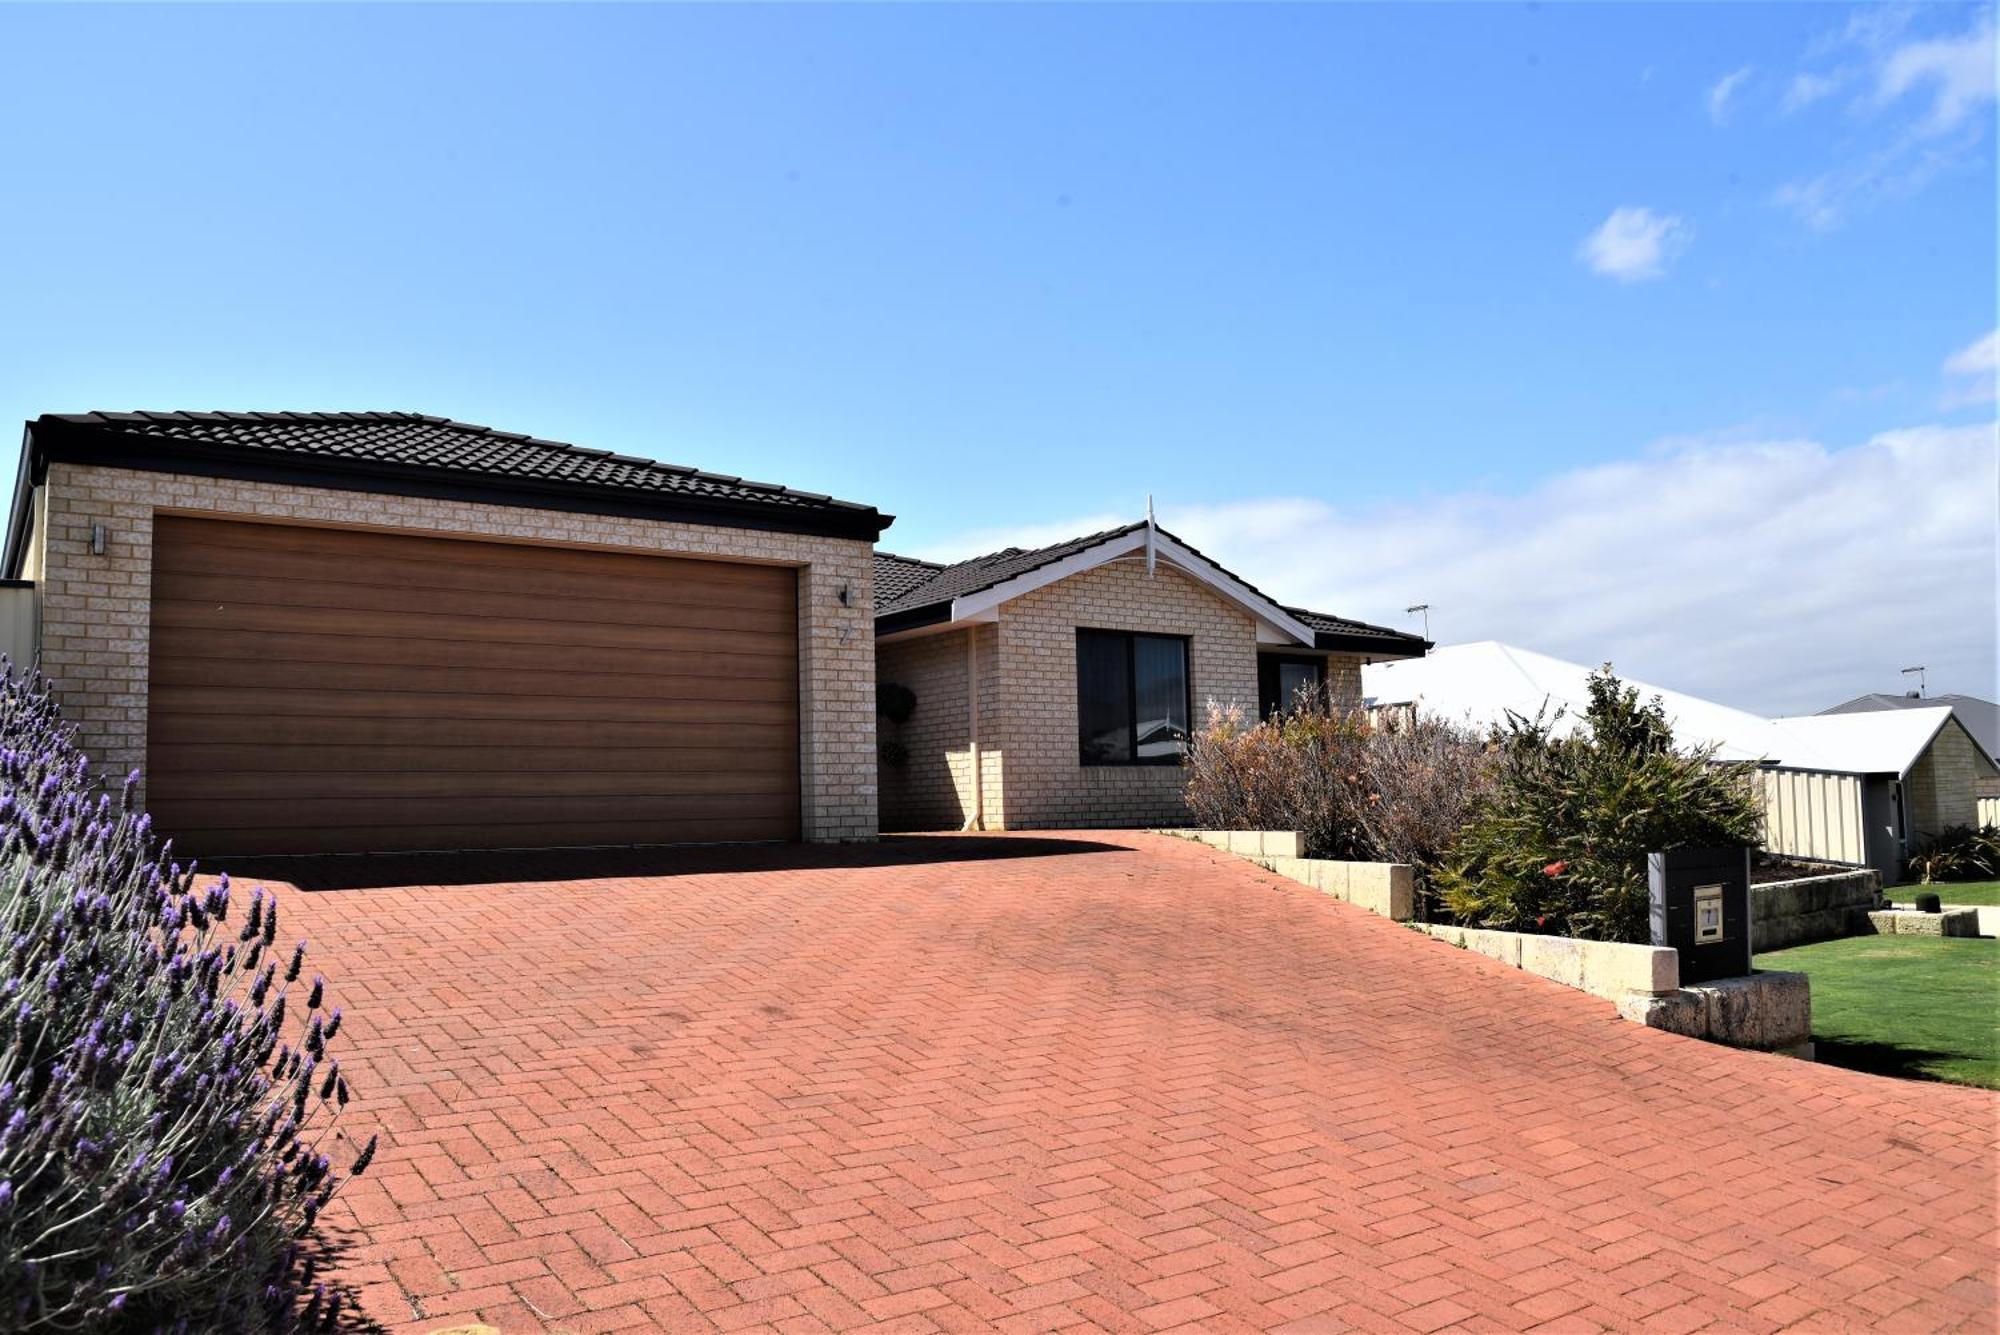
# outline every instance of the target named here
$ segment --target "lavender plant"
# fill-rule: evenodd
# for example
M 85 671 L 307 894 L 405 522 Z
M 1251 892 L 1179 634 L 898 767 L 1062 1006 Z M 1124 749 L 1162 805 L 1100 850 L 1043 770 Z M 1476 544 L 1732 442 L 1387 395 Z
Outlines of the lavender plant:
M 315 1280 L 309 1246 L 313 1225 L 346 1176 L 364 1171 L 376 1150 L 373 1137 L 357 1152 L 338 1125 L 350 1088 L 329 1048 L 341 1031 L 341 1011 L 326 1009 L 324 980 L 306 972 L 307 943 L 283 941 L 277 898 L 258 889 L 240 896 L 225 877 L 198 887 L 192 867 L 176 866 L 132 801 L 134 774 L 118 800 L 92 787 L 84 758 L 39 677 L 21 679 L 0 663 L 0 1043 L 0 1326 L 10 1330 L 273 1331 L 330 1326 L 339 1315 L 339 1293 Z

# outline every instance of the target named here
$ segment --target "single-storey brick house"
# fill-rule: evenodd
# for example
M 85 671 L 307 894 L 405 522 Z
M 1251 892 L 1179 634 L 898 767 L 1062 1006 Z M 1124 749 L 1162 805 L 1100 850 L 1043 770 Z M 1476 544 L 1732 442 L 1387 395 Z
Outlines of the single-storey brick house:
M 1430 645 L 1418 636 L 1278 603 L 1169 533 L 1143 522 L 1034 550 L 1011 549 L 946 566 L 878 552 L 875 557 L 877 678 L 914 694 L 915 708 L 902 723 L 883 720 L 882 821 L 884 830 L 1037 828 L 1166 824 L 1182 818 L 1179 760 L 1209 701 L 1266 716 L 1308 682 L 1319 682 L 1337 704 L 1359 706 L 1363 663 L 1421 655 Z
M 143 767 L 146 799 L 159 827 L 196 855 L 874 837 L 877 829 L 872 552 L 889 519 L 868 506 L 412 413 L 95 413 L 44 417 L 29 423 L 3 561 L 11 625 L 25 599 L 39 625 L 40 661 L 102 774 Z

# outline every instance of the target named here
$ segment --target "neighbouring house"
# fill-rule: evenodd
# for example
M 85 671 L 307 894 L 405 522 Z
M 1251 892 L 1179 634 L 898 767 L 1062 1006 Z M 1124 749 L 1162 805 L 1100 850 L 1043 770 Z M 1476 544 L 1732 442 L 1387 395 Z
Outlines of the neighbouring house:
M 1971 695 L 1952 693 L 1937 695 L 1871 693 L 1844 702 L 1820 712 L 1830 715 L 1889 710 L 1904 710 L 1949 707 L 1956 719 L 1971 736 L 1987 759 L 2000 766 L 2000 704 Z M 2000 773 L 1974 778 L 1977 803 L 1973 822 L 1979 825 L 2000 827 Z
M 1645 697 L 1659 697 L 1681 746 L 1715 747 L 1718 760 L 1759 763 L 1766 814 L 1766 849 L 1791 856 L 1874 868 L 1893 884 L 1910 852 L 1949 826 L 1975 823 L 1980 785 L 2000 779 L 2000 773 L 1948 707 L 1770 718 L 1627 678 Z M 1575 727 L 1587 707 L 1590 668 L 1512 645 L 1490 641 L 1439 648 L 1423 659 L 1374 665 L 1363 670 L 1364 691 L 1371 709 L 1400 712 L 1417 709 L 1484 728 L 1502 724 L 1510 713 L 1526 717 L 1563 712 L 1558 728 Z
M 949 565 L 876 553 L 876 673 L 880 682 L 912 691 L 916 707 L 904 722 L 885 722 L 880 805 L 884 830 L 1001 829 L 1169 824 L 1183 817 L 1181 761 L 1189 735 L 1210 702 L 1260 717 L 1285 707 L 1301 687 L 1318 683 L 1337 704 L 1359 705 L 1363 665 L 1423 653 L 1430 646 L 1419 636 L 1279 603 L 1166 531 L 1143 522 L 1035 549 L 1013 548 Z
M 889 516 L 827 497 L 412 413 L 151 413 L 47 415 L 28 424 L 4 557 L 0 630 L 33 650 L 107 781 L 139 767 L 155 822 L 184 852 L 212 855 L 875 837 L 877 831 L 872 552 Z

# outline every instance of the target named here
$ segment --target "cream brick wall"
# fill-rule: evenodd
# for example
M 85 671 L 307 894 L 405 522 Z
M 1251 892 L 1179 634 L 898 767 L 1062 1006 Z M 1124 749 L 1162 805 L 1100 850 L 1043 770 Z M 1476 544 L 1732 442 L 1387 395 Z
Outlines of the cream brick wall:
M 1003 760 L 999 748 L 997 627 L 983 624 L 969 629 L 883 644 L 877 650 L 877 680 L 905 685 L 917 695 L 917 709 L 901 728 L 878 721 L 884 736 L 897 736 L 910 753 L 906 766 L 882 766 L 882 824 L 885 831 L 946 830 L 964 827 L 979 802 L 983 828 L 1000 828 L 1004 819 L 1001 786 Z M 968 658 L 969 637 L 978 655 L 977 679 L 981 704 L 978 731 L 984 784 L 976 795 L 972 779 L 972 722 L 967 706 L 968 678 L 974 676 Z
M 1360 655 L 1334 653 L 1326 655 L 1326 682 L 1330 706 L 1346 712 L 1362 708 L 1363 691 L 1362 684 L 1362 668 L 1365 658 Z
M 1956 721 L 1947 723 L 1927 751 L 1912 768 L 1905 784 L 1913 847 L 1953 826 L 1978 824 L 1978 782 L 1995 775 L 1995 767 Z
M 874 838 L 877 830 L 871 544 L 864 541 L 409 497 L 368 494 L 56 463 L 51 465 L 42 498 L 41 659 L 100 774 L 113 780 L 144 764 L 150 585 L 154 515 L 159 512 L 231 515 L 255 519 L 757 561 L 799 567 L 802 826 L 805 839 L 820 842 Z M 88 551 L 91 524 L 104 523 L 108 541 L 103 557 Z M 848 606 L 837 595 L 844 584 L 852 590 Z
M 1177 824 L 1185 819 L 1179 766 L 1083 766 L 1079 760 L 1076 685 L 1076 632 L 1079 627 L 1189 635 L 1191 690 L 1196 724 L 1209 701 L 1238 704 L 1254 715 L 1257 704 L 1256 638 L 1253 618 L 1200 583 L 1163 562 L 1151 578 L 1140 561 L 1112 562 L 1050 584 L 1002 605 L 998 622 L 1000 804 L 989 789 L 989 825 L 1020 828 Z

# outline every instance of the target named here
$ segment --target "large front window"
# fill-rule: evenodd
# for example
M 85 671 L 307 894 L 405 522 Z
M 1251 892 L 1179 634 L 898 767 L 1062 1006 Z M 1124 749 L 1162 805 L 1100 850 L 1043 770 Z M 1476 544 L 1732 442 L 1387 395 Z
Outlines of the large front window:
M 1080 759 L 1083 765 L 1173 764 L 1185 754 L 1189 733 L 1190 698 L 1187 665 L 1187 641 L 1180 637 L 1080 629 L 1077 633 L 1077 672 Z

